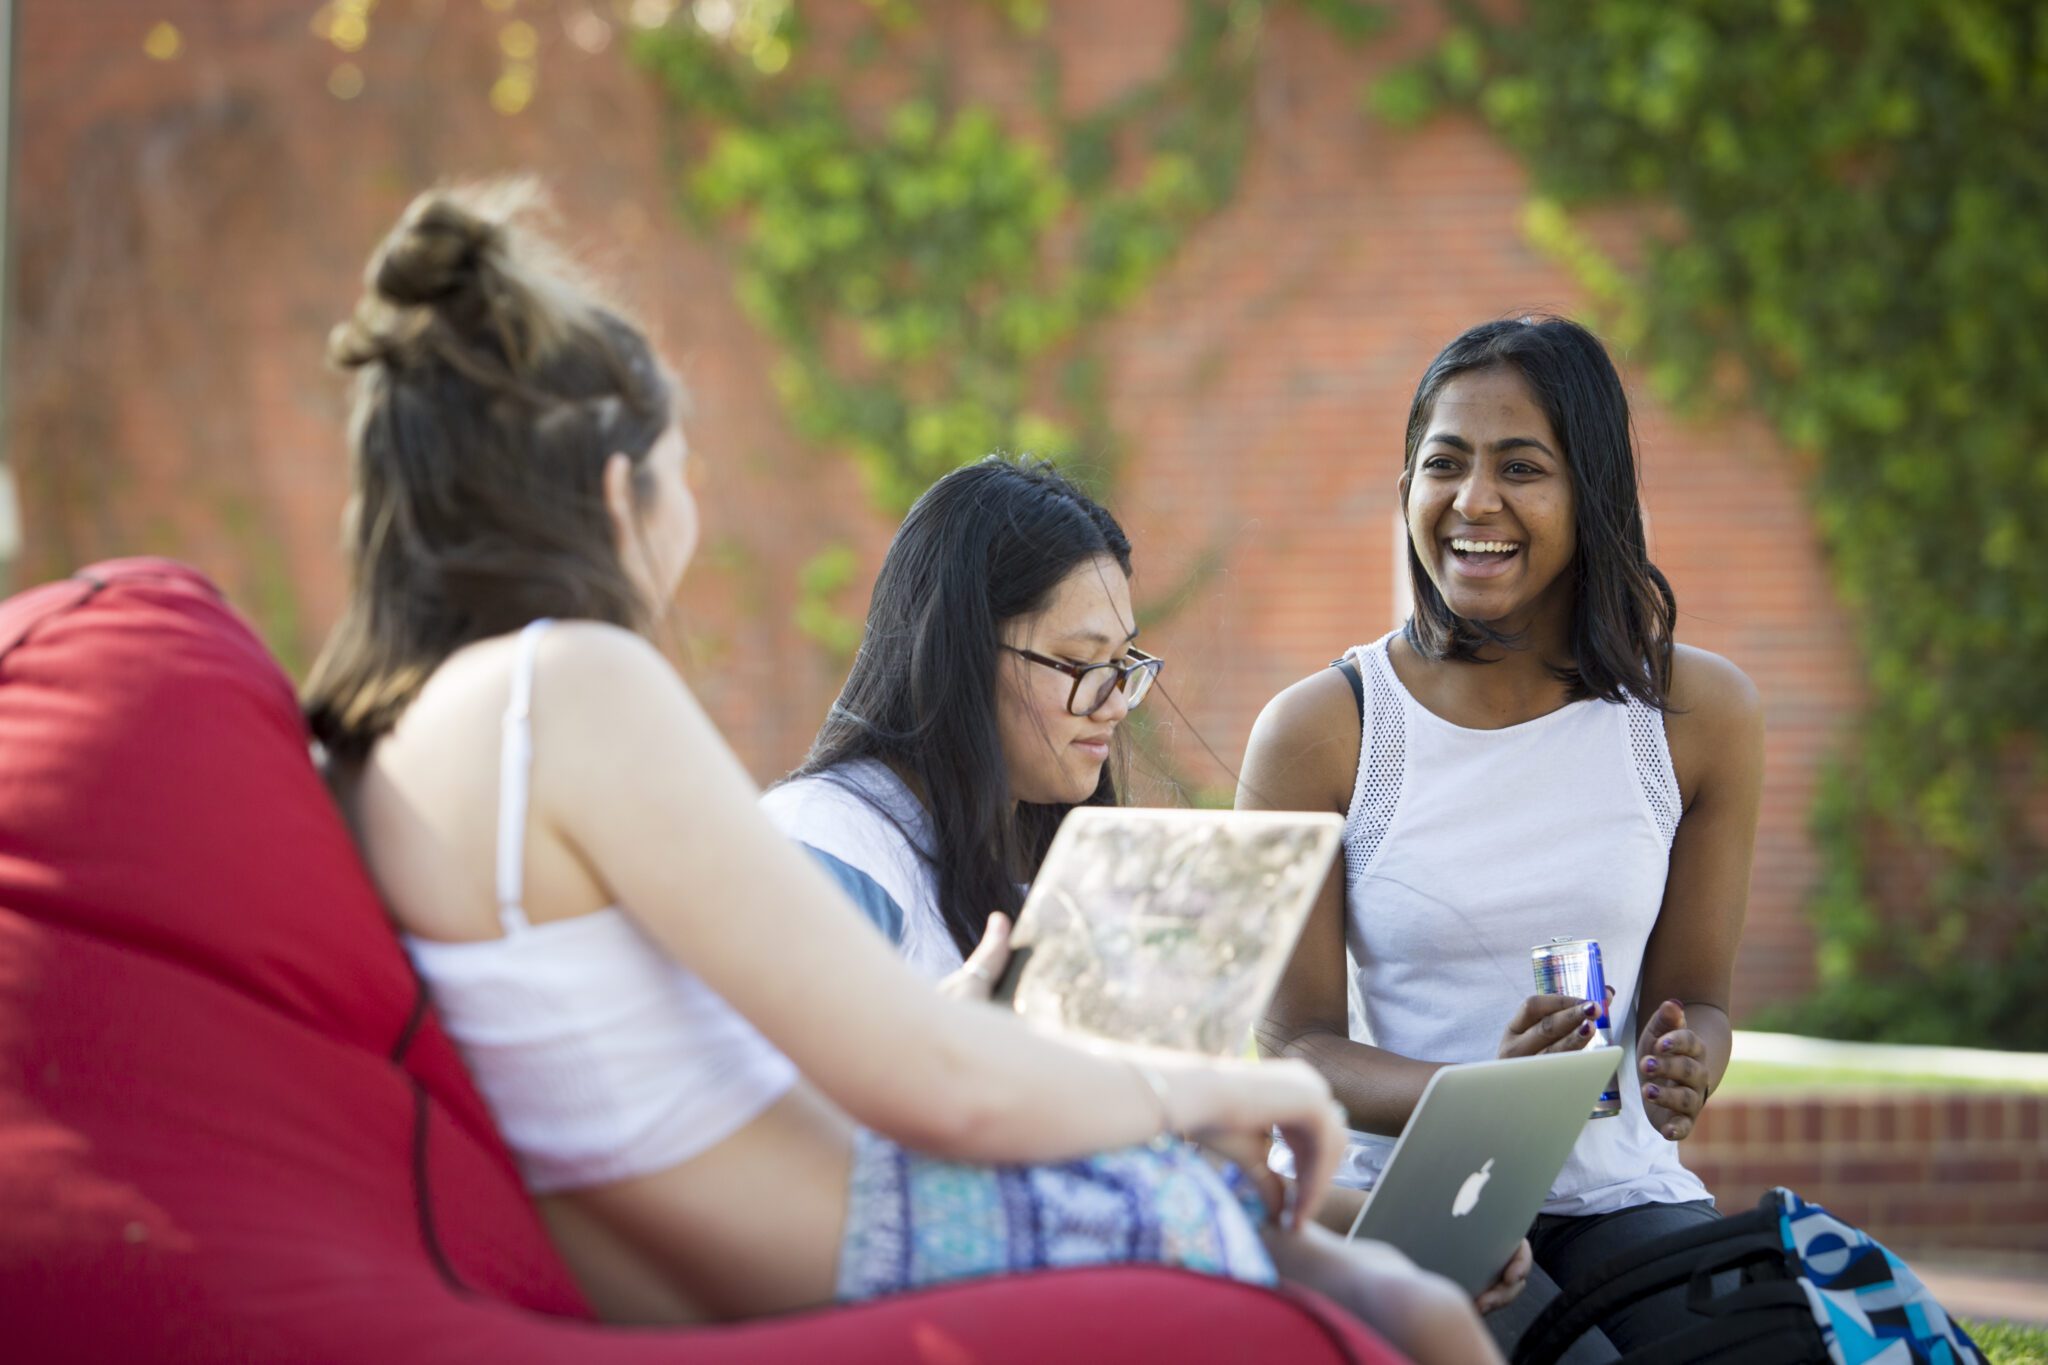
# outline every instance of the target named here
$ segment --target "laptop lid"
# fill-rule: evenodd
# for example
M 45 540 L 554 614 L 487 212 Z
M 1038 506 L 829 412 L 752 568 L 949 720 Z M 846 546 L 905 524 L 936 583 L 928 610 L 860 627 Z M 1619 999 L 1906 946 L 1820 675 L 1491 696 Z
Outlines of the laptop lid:
M 1343 818 L 1331 813 L 1079 807 L 1066 816 L 1032 884 L 1012 935 L 1012 957 L 994 993 L 1026 1016 L 1068 1031 L 1216 1055 L 1241 1055 L 1278 982 L 1341 841 Z
M 1389 1242 L 1425 1269 L 1441 1273 L 1475 1294 L 1492 1284 L 1528 1230 L 1586 1123 L 1592 1106 L 1614 1069 L 1625 1060 L 1623 1048 L 1610 1047 L 1446 1066 L 1431 1079 L 1349 1234 Z

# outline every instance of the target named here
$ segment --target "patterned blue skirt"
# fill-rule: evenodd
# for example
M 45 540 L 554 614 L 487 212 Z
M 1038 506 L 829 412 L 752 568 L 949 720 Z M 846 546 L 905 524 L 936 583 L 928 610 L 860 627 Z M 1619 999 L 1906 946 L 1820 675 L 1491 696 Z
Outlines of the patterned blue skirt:
M 1268 1215 L 1255 1187 L 1234 1165 L 1217 1166 L 1189 1143 L 1164 1139 L 1064 1163 L 1024 1166 L 972 1166 L 922 1156 L 865 1130 L 858 1130 L 837 1287 L 839 1301 L 857 1301 L 963 1279 L 1049 1268 L 1128 1263 L 1166 1264 L 1270 1286 L 1277 1276 L 1257 1229 Z

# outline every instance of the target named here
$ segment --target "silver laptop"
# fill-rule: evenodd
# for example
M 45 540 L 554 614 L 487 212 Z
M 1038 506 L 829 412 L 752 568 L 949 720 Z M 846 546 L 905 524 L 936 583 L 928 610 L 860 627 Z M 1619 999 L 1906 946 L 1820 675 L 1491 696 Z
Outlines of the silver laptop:
M 1447 1276 L 1475 1294 L 1492 1284 L 1528 1230 L 1585 1125 L 1592 1106 L 1624 1053 L 1612 1047 L 1446 1066 L 1433 1075 L 1349 1234 L 1389 1242 L 1424 1268 Z

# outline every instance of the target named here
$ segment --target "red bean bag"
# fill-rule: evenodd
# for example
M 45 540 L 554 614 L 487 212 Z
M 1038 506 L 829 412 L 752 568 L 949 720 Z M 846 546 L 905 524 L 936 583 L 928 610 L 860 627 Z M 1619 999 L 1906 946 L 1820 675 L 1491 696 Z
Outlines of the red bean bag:
M 0 603 L 0 1357 L 10 1361 L 639 1362 L 921 1361 L 941 1365 L 1059 1360 L 1380 1361 L 1395 1359 L 1380 1341 L 1313 1295 L 1268 1292 L 1157 1267 L 1047 1272 L 739 1326 L 658 1331 L 600 1328 L 546 1239 L 484 1108 L 419 988 L 307 756 L 307 738 L 287 678 L 201 575 L 168 561 L 123 559 Z

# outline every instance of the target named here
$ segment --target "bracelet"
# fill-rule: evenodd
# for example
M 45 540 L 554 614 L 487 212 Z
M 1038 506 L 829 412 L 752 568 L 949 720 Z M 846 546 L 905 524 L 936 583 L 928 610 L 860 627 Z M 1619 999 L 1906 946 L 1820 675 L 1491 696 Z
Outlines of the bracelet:
M 1130 1066 L 1154 1097 L 1161 1116 L 1160 1135 L 1180 1137 L 1179 1127 L 1174 1121 L 1165 1078 L 1157 1069 L 1134 1058 L 1126 1058 Z

